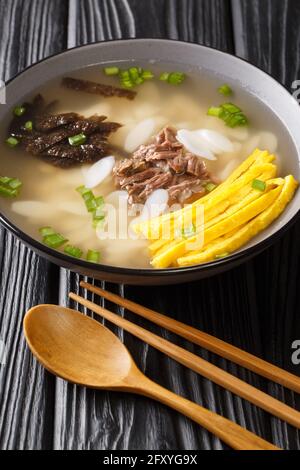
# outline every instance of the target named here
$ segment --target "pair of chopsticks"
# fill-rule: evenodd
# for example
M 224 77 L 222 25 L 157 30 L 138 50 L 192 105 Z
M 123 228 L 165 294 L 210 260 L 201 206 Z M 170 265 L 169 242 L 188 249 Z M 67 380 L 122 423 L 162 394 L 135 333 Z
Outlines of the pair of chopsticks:
M 141 327 L 98 305 L 71 292 L 69 297 L 107 320 L 137 337 L 183 365 L 200 374 L 206 378 L 292 425 L 300 429 L 300 412 L 260 390 L 196 355 Z M 214 353 L 294 391 L 300 394 L 300 378 L 243 350 L 192 327 L 117 295 L 85 282 L 81 282 L 80 286 L 85 289 L 129 310 L 146 319 Z

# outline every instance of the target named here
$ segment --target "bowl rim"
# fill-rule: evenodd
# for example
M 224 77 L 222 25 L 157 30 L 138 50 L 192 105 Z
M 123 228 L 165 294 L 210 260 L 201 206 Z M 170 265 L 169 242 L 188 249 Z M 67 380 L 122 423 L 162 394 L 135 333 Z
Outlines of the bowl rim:
M 57 261 L 57 264 L 67 266 L 73 265 L 78 270 L 92 271 L 99 274 L 105 272 L 109 274 L 128 277 L 158 277 L 175 276 L 189 274 L 194 272 L 215 270 L 231 264 L 242 262 L 242 258 L 248 259 L 264 250 L 271 245 L 283 235 L 296 221 L 300 215 L 300 207 L 297 212 L 281 227 L 268 237 L 260 241 L 254 245 L 220 259 L 215 260 L 205 263 L 183 267 L 161 268 L 156 269 L 152 268 L 131 268 L 88 262 L 87 260 L 74 258 L 62 252 L 53 249 L 33 238 L 13 223 L 0 211 L 0 223 L 14 235 L 28 246 L 40 253 L 46 255 L 51 259 Z M 219 54 L 229 56 L 239 61 L 244 62 L 268 77 L 283 89 L 289 99 L 293 99 L 286 87 L 269 73 L 263 70 L 246 59 L 239 57 L 232 53 L 224 51 L 212 46 L 208 46 L 189 41 L 184 41 L 175 39 L 153 38 L 124 38 L 122 39 L 112 39 L 101 41 L 95 41 L 87 44 L 75 46 L 60 52 L 52 54 L 28 66 L 5 82 L 6 87 L 8 85 L 27 71 L 42 63 L 59 56 L 66 55 L 75 50 L 88 48 L 99 45 L 110 43 L 138 42 L 153 43 L 157 42 L 186 44 L 198 48 L 212 50 Z

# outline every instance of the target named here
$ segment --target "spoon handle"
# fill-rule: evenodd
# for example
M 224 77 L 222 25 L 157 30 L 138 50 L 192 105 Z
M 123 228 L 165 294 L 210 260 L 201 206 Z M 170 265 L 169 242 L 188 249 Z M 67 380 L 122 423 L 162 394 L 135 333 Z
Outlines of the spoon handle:
M 152 398 L 172 408 L 186 416 L 200 425 L 218 437 L 232 448 L 238 450 L 282 450 L 277 447 L 237 424 L 215 413 L 168 390 L 156 383 L 152 381 L 143 375 L 133 386 L 134 392 Z

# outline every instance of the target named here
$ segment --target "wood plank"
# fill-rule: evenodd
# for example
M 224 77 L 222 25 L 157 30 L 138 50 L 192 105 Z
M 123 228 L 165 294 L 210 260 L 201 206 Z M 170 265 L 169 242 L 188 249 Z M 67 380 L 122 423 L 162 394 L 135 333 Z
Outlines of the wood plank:
M 149 1 L 131 0 L 87 0 L 83 2 L 76 0 L 70 3 L 69 27 L 68 31 L 70 47 L 94 41 L 135 37 L 161 37 L 201 43 L 224 50 L 232 50 L 231 20 L 229 2 L 221 0 L 153 0 Z
M 59 380 L 56 389 L 55 439 L 54 448 L 59 449 L 140 449 L 224 449 L 223 444 L 208 433 L 186 419 L 158 404 L 146 399 L 112 393 L 91 391 L 76 387 Z M 137 1 L 79 1 L 70 3 L 68 46 L 116 37 L 137 36 L 169 37 L 195 41 L 232 51 L 232 43 L 228 2 L 218 1 L 153 1 L 142 4 Z M 254 271 L 249 264 L 213 279 L 180 286 L 152 287 L 106 287 L 147 305 L 240 345 L 255 353 L 261 353 L 260 329 L 257 315 L 252 303 L 255 283 Z M 125 333 L 125 343 L 141 367 L 149 376 L 178 393 L 236 420 L 250 429 L 265 436 L 269 435 L 270 422 L 264 420 L 264 414 L 248 404 L 204 380 L 133 338 Z M 235 373 L 239 370 L 229 365 L 157 328 L 139 320 L 138 323 L 201 354 Z M 61 271 L 61 301 L 65 303 L 69 288 L 77 292 L 80 277 Z M 260 384 L 258 379 L 243 371 L 239 371 L 239 375 L 255 384 Z M 138 320 L 127 311 L 126 317 Z M 110 309 L 114 306 L 105 303 Z M 117 331 L 122 339 L 123 334 Z
M 299 221 L 284 237 L 261 255 L 256 257 L 252 265 L 254 276 L 253 294 L 253 306 L 259 316 L 261 335 L 263 339 L 262 350 L 265 358 L 299 375 L 299 366 L 293 366 L 291 359 L 291 345 L 294 340 L 300 338 L 299 308 L 300 298 L 299 286 L 300 256 L 299 242 L 300 230 Z M 288 90 L 292 91 L 291 86 L 292 82 L 299 78 L 300 68 L 299 54 L 300 34 L 299 25 L 300 3 L 287 0 L 275 1 L 267 0 L 232 0 L 233 21 L 235 50 L 237 54 L 269 73 L 286 86 Z M 294 430 L 277 420 L 272 420 L 271 424 L 273 434 L 276 438 L 277 444 L 292 449 L 300 449 L 299 435 Z M 281 399 L 285 398 L 292 405 L 300 408 L 300 401 L 298 396 L 284 392 L 281 387 L 269 385 L 268 391 Z
M 47 302 L 57 302 L 57 283 L 58 269 L 36 255 L 3 229 L 0 228 L 0 338 L 6 343 L 6 365 L 0 365 L 0 449 L 47 449 L 52 447 L 53 432 L 54 378 L 47 373 L 36 362 L 27 348 L 22 333 L 22 318 L 26 310 L 35 304 Z M 37 60 L 61 50 L 65 47 L 64 24 L 67 12 L 63 3 L 58 0 L 34 0 L 27 2 L 20 0 L 12 0 L 8 2 L 0 2 L 0 79 L 8 79 Z

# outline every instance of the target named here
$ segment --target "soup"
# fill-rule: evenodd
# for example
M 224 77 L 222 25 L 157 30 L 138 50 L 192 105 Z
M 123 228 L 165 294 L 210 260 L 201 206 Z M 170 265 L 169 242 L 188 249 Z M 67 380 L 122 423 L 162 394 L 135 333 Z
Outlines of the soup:
M 113 75 L 115 64 L 107 67 L 105 73 L 99 65 L 71 73 L 72 81 L 62 83 L 63 76 L 48 84 L 23 100 L 30 104 L 39 93 L 47 104 L 52 103 L 47 113 L 56 116 L 65 113 L 78 113 L 81 117 L 106 116 L 105 122 L 121 124 L 109 132 L 100 121 L 94 125 L 103 133 L 98 135 L 98 148 L 104 138 L 103 149 L 90 163 L 79 162 L 62 169 L 58 159 L 42 157 L 34 149 L 30 152 L 11 141 L 5 142 L 12 115 L 7 116 L 7 126 L 1 130 L 0 159 L 0 176 L 19 178 L 23 185 L 17 198 L 0 198 L 0 210 L 16 225 L 33 238 L 40 241 L 54 240 L 52 247 L 64 251 L 71 256 L 86 258 L 90 261 L 109 265 L 139 268 L 178 266 L 177 257 L 162 265 L 154 263 L 148 248 L 154 244 L 155 237 L 145 235 L 145 231 L 134 228 L 166 213 L 179 214 L 182 207 L 200 200 L 204 196 L 209 201 L 221 183 L 257 148 L 276 154 L 276 165 L 280 174 L 285 172 L 282 155 L 290 150 L 288 135 L 276 117 L 255 97 L 244 91 L 223 83 L 221 78 L 194 70 L 185 71 L 185 75 L 171 73 L 177 68 L 174 64 L 134 64 L 122 63 L 122 70 L 136 69 L 137 79 L 125 73 L 121 81 L 128 96 L 104 96 L 82 90 L 86 81 L 120 88 L 119 75 Z M 92 146 L 96 141 L 87 140 L 83 131 L 64 138 L 64 146 L 80 148 L 86 144 Z M 225 105 L 232 103 L 238 108 L 233 108 L 237 121 L 226 121 Z M 198 224 L 193 223 L 179 233 L 185 239 L 195 235 Z M 262 182 L 258 176 L 249 182 L 259 181 L 250 189 L 265 192 L 267 177 Z M 35 131 L 36 122 L 29 119 L 25 122 L 28 133 Z M 21 106 L 15 112 L 14 121 L 25 112 Z M 220 238 L 242 227 L 236 226 L 216 238 Z M 159 253 L 165 244 L 160 240 L 154 253 Z M 61 124 L 49 130 L 48 134 L 64 128 Z M 226 206 L 216 221 L 221 221 Z M 148 72 L 142 80 L 138 80 L 144 71 Z M 192 246 L 191 252 L 198 251 Z M 136 161 L 132 167 L 132 157 Z M 65 157 L 64 166 L 69 159 Z M 131 166 L 129 173 L 128 160 Z

